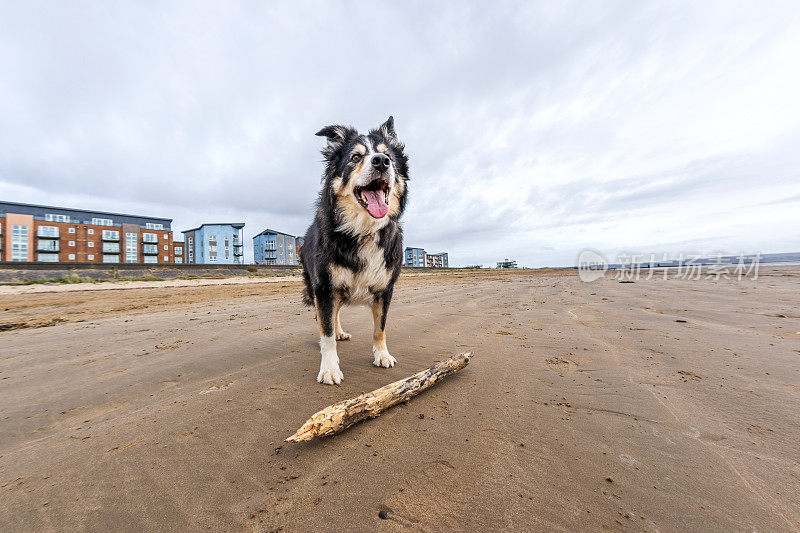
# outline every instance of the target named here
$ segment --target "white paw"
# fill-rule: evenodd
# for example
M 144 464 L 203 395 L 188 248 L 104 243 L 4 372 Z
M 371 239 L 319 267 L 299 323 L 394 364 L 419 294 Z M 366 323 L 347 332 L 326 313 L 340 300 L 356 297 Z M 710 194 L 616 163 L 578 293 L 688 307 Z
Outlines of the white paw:
M 351 338 L 351 334 L 350 334 L 346 332 L 342 331 L 336 334 L 336 339 L 344 341 L 352 339 Z
M 396 359 L 392 356 L 391 356 L 387 350 L 377 350 L 373 348 L 374 358 L 373 365 L 386 368 L 392 367 L 396 364 Z
M 328 384 L 329 385 L 340 384 L 343 378 L 343 374 L 338 367 L 332 368 L 321 368 L 319 374 L 318 372 L 317 381 L 320 383 Z
M 336 341 L 333 335 L 328 337 L 320 337 L 321 360 L 320 369 L 317 378 L 317 382 L 331 385 L 336 384 L 340 384 L 343 378 L 343 374 L 339 367 L 339 359 L 336 350 Z

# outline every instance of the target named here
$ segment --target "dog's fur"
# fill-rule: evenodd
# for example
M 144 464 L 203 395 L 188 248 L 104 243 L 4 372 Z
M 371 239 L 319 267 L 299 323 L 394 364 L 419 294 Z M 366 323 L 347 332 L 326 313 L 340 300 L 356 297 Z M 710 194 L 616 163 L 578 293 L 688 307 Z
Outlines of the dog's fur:
M 343 378 L 336 347 L 337 340 L 348 340 L 351 336 L 343 330 L 339 318 L 339 311 L 343 305 L 366 305 L 371 307 L 373 319 L 373 364 L 382 367 L 392 367 L 396 362 L 387 349 L 385 331 L 388 311 L 395 282 L 399 276 L 403 260 L 402 231 L 399 220 L 405 208 L 407 197 L 408 159 L 395 131 L 393 117 L 366 135 L 360 135 L 354 128 L 336 125 L 324 128 L 316 134 L 327 138 L 327 146 L 322 152 L 326 166 L 314 221 L 307 230 L 301 256 L 305 286 L 304 303 L 315 307 L 320 335 L 321 363 L 317 382 L 338 385 Z M 382 218 L 375 218 L 360 201 L 362 188 L 369 189 L 371 183 L 373 192 L 377 186 L 389 188 L 378 189 L 389 208 Z M 381 154 L 390 158 L 388 169 L 373 165 L 387 162 Z

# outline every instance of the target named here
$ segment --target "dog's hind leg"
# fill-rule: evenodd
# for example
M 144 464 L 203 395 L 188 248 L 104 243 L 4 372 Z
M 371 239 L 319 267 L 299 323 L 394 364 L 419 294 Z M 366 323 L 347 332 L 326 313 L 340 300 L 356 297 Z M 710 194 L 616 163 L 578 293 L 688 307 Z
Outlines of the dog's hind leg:
M 320 341 L 321 359 L 320 370 L 317 377 L 318 382 L 332 385 L 341 383 L 343 375 L 339 367 L 339 359 L 336 347 L 336 337 L 334 333 L 335 310 L 334 305 L 334 300 L 332 294 L 324 294 L 316 293 L 315 298 L 317 317 L 317 322 L 320 333 Z
M 337 300 L 335 307 L 335 323 L 336 339 L 342 341 L 349 340 L 352 335 L 344 331 L 341 324 L 340 313 L 343 306 L 341 301 Z
M 373 364 L 380 367 L 388 368 L 395 366 L 396 360 L 389 352 L 386 345 L 385 327 L 389 304 L 391 299 L 391 289 L 374 299 L 371 307 L 373 318 L 373 347 L 372 349 L 374 357 Z

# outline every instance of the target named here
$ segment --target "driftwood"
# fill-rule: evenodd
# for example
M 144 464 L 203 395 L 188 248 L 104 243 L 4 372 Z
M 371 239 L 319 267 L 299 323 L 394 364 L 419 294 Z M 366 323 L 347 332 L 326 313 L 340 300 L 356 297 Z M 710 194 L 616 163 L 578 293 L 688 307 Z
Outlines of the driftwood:
M 409 399 L 443 379 L 467 366 L 473 353 L 469 352 L 453 356 L 409 377 L 390 384 L 368 393 L 329 406 L 316 413 L 293 435 L 286 439 L 287 442 L 297 442 L 309 440 L 316 436 L 336 434 L 362 420 L 379 416 L 384 410 Z

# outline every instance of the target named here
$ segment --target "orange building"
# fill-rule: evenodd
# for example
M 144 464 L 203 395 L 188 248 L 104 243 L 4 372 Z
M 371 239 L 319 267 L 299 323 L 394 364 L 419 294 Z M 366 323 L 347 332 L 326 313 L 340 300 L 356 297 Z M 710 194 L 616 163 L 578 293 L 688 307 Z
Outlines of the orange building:
M 170 219 L 7 202 L 0 202 L 0 261 L 9 262 L 109 263 L 174 263 L 177 249 L 173 240 Z

